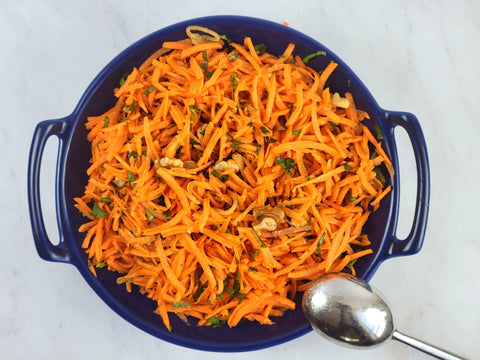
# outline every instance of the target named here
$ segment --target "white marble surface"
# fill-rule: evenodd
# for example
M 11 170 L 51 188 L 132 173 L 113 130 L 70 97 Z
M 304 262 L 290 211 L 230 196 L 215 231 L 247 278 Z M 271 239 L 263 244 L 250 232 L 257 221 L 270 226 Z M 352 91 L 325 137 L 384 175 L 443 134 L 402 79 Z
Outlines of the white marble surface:
M 0 96 L 2 107 L 0 152 L 3 159 L 1 182 L 4 193 L 0 199 L 2 239 L 0 270 L 0 359 L 134 359 L 169 358 L 197 360 L 234 359 L 429 359 L 425 355 L 393 341 L 373 350 L 349 350 L 330 343 L 312 333 L 282 345 L 250 353 L 220 354 L 190 350 L 161 341 L 135 328 L 110 310 L 92 291 L 73 266 L 42 261 L 36 253 L 30 228 L 27 204 L 26 178 L 27 158 L 34 127 L 41 120 L 58 118 L 69 114 L 92 79 L 109 60 L 131 43 L 153 31 L 181 20 L 205 15 L 236 14 L 261 17 L 278 22 L 288 21 L 290 26 L 306 33 L 323 43 L 343 59 L 365 83 L 381 106 L 388 109 L 410 111 L 419 117 L 428 145 L 431 170 L 431 203 L 428 229 L 422 251 L 414 256 L 389 260 L 381 266 L 371 281 L 390 301 L 400 330 L 474 359 L 480 359 L 480 285 L 478 265 L 480 259 L 479 218 L 480 100 L 480 4 L 477 0 L 437 1 L 351 1 L 285 0 L 276 2 L 253 0 L 234 2 L 212 0 L 198 1 L 123 0 L 119 1 L 4 1 L 0 2 Z M 404 235 L 408 229 L 414 189 L 414 173 L 409 142 L 399 134 L 398 142 L 402 165 L 402 212 L 399 233 Z M 45 153 L 42 191 L 46 200 L 45 217 L 53 239 L 56 231 L 51 199 L 56 149 L 53 140 Z

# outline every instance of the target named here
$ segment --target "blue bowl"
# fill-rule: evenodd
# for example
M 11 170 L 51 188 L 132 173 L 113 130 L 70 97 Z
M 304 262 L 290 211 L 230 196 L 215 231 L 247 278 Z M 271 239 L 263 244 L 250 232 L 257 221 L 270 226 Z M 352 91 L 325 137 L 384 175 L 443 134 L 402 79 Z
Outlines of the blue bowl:
M 275 319 L 276 324 L 269 326 L 246 321 L 233 329 L 189 326 L 172 316 L 172 332 L 165 328 L 160 317 L 153 313 L 156 307 L 153 301 L 137 292 L 127 293 L 124 286 L 116 285 L 116 274 L 104 269 L 98 270 L 98 277 L 94 277 L 87 267 L 87 257 L 81 246 L 83 235 L 76 231 L 85 220 L 74 207 L 72 198 L 82 195 L 87 181 L 86 170 L 89 165 L 90 151 L 85 124 L 86 117 L 103 113 L 116 102 L 113 91 L 122 75 L 133 67 L 138 66 L 166 40 L 179 40 L 185 38 L 185 28 L 190 25 L 205 26 L 227 36 L 236 42 L 242 42 L 245 36 L 250 36 L 255 44 L 266 43 L 270 53 L 281 54 L 290 41 L 296 45 L 295 53 L 302 57 L 322 49 L 328 55 L 315 58 L 308 64 L 320 71 L 332 60 L 340 64 L 326 84 L 334 91 L 352 93 L 358 108 L 368 112 L 371 118 L 364 123 L 371 129 L 378 125 L 384 134 L 383 147 L 393 162 L 395 177 L 386 179 L 392 190 L 366 224 L 364 231 L 369 235 L 374 253 L 358 261 L 356 267 L 359 277 L 369 280 L 383 260 L 397 256 L 410 255 L 419 251 L 422 245 L 427 221 L 429 197 L 429 168 L 425 142 L 417 119 L 410 113 L 386 111 L 379 107 L 368 90 L 344 62 L 319 42 L 289 27 L 260 19 L 237 16 L 211 16 L 184 21 L 153 33 L 136 42 L 117 56 L 100 72 L 87 89 L 73 113 L 65 118 L 40 122 L 35 129 L 30 151 L 28 174 L 28 190 L 30 215 L 35 244 L 40 257 L 46 260 L 73 264 L 92 288 L 115 312 L 134 325 L 152 335 L 169 342 L 191 348 L 213 351 L 228 352 L 248 351 L 276 345 L 303 335 L 311 330 L 303 315 L 301 308 L 301 295 L 296 297 L 297 308 Z M 399 168 L 393 129 L 398 126 L 404 128 L 409 137 L 416 159 L 417 181 L 417 192 L 415 212 L 411 229 L 406 239 L 397 239 L 396 233 L 399 205 Z M 49 240 L 44 225 L 40 200 L 39 176 L 43 151 L 47 140 L 51 136 L 57 136 L 59 140 L 56 180 L 56 203 L 57 219 L 60 232 L 60 243 L 54 244 Z

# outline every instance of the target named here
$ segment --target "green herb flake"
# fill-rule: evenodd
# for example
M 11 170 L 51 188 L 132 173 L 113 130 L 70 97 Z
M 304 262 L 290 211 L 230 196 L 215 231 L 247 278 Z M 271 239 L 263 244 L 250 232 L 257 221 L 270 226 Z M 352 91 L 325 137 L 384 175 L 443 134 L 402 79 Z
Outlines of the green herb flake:
M 193 121 L 194 119 L 195 113 L 199 114 L 200 112 L 199 108 L 195 105 L 189 105 L 190 113 L 190 120 Z
M 236 49 L 233 53 L 233 54 L 230 55 L 228 59 L 231 63 L 232 62 L 239 58 L 240 56 L 240 55 Z
M 276 139 L 272 137 L 264 137 L 265 142 L 269 143 L 273 143 L 277 142 L 277 139 Z
M 293 129 L 292 134 L 297 136 L 300 135 L 301 131 L 302 130 L 296 129 L 298 130 L 294 130 Z
M 318 56 L 325 56 L 327 52 L 320 50 L 316 52 L 308 55 L 303 58 L 303 62 L 306 64 L 314 58 Z
M 379 126 L 380 125 L 375 125 L 374 128 L 376 132 L 377 137 L 377 141 L 378 139 L 379 141 L 384 139 L 384 136 Z
M 256 150 L 256 155 L 259 155 L 262 145 L 260 144 L 258 144 Z
M 230 147 L 231 147 L 238 150 L 241 146 L 243 143 L 243 142 L 236 139 L 233 139 L 231 142 Z
M 226 320 L 220 320 L 218 316 L 212 316 L 214 317 L 207 318 L 206 321 L 212 324 L 212 328 L 217 328 L 223 326 L 226 322 Z
M 240 304 L 243 300 L 245 297 L 245 293 L 237 292 L 235 295 L 239 300 L 238 304 Z
M 221 37 L 220 38 L 226 42 L 228 46 L 232 41 L 224 34 L 223 34 L 219 36 Z
M 153 221 L 155 218 L 155 216 L 147 209 L 145 209 L 145 214 L 147 217 L 149 221 Z
M 265 43 L 261 43 L 254 46 L 255 51 L 259 54 L 257 55 L 262 55 L 266 53 L 267 49 L 267 47 Z
M 124 111 L 127 110 L 131 116 L 135 110 L 137 106 L 137 102 L 135 101 L 133 101 L 131 105 L 125 106 Z M 127 118 L 126 118 L 126 119 L 130 120 Z
M 317 254 L 320 259 L 322 258 L 321 253 L 321 246 L 324 240 L 326 234 L 325 231 L 317 244 Z
M 359 259 L 358 258 L 351 260 L 347 265 L 347 267 L 353 267 L 357 261 Z
M 289 158 L 276 157 L 275 162 L 275 163 L 280 165 L 285 169 L 286 173 L 292 177 L 295 175 L 291 172 L 292 168 L 295 172 L 297 169 L 297 167 L 293 159 Z
M 103 268 L 108 265 L 107 264 L 105 261 L 104 261 L 98 263 L 94 266 L 97 268 Z
M 260 129 L 263 134 L 266 134 L 271 132 L 271 130 L 270 130 L 264 126 L 261 126 Z
M 99 202 L 102 203 L 109 203 L 111 202 L 111 198 L 107 197 L 104 197 L 100 198 Z
M 142 93 L 146 95 L 147 95 L 151 93 L 156 88 L 152 85 L 151 85 Z
M 109 122 L 110 120 L 108 116 L 105 116 L 104 121 L 104 123 L 103 128 L 107 128 L 109 126 Z
M 338 135 L 338 128 L 336 124 L 331 121 L 328 121 L 328 123 L 330 126 L 334 135 Z
M 381 185 L 385 185 L 385 177 L 380 167 L 379 168 L 378 166 L 373 169 L 376 174 L 376 178 L 383 184 Z
M 127 172 L 127 178 L 130 185 L 133 186 L 133 183 L 137 180 L 135 176 L 132 172 L 128 171 Z
M 125 72 L 127 73 L 124 73 L 119 81 L 119 85 L 121 86 L 125 83 L 127 79 L 130 74 L 130 72 Z
M 353 171 L 354 169 L 352 166 L 347 163 L 345 163 L 344 166 L 345 170 L 348 171 Z
M 218 294 L 220 295 L 216 295 L 216 300 L 223 300 L 224 299 L 223 294 Z
M 199 286 L 197 290 L 192 294 L 194 301 L 197 301 L 201 295 L 207 287 L 207 284 L 202 284 L 204 285 Z M 198 276 L 197 274 L 196 276 Z
M 239 73 L 235 72 L 230 76 L 230 80 L 232 83 L 233 91 L 235 92 L 238 86 L 237 78 Z
M 179 308 L 184 307 L 191 306 L 191 303 L 189 302 L 175 302 L 177 303 L 172 303 L 173 307 L 173 310 L 175 310 Z
M 228 174 L 222 175 L 216 170 L 213 170 L 211 174 L 216 177 L 222 182 L 224 183 L 229 180 L 229 176 Z
M 127 159 L 130 159 L 132 157 L 136 159 L 138 158 L 138 153 L 134 150 L 132 151 L 131 152 L 127 154 Z
M 202 50 L 202 57 L 204 61 L 204 62 L 200 64 L 200 66 L 204 71 L 205 76 L 209 79 L 213 74 L 213 71 L 208 71 L 208 65 L 209 67 L 208 60 L 207 52 Z
M 358 198 L 359 197 L 349 196 L 349 201 L 351 202 L 355 202 Z
M 166 219 L 168 222 L 171 218 L 171 213 L 170 209 L 167 210 L 163 212 L 163 213 L 166 218 Z
M 258 270 L 256 268 L 250 267 L 249 266 L 248 271 L 253 272 L 258 272 Z
M 96 202 L 94 202 L 92 211 L 92 215 L 94 216 L 98 216 L 104 218 L 106 214 L 98 205 Z
M 254 229 L 253 231 L 255 236 L 260 244 L 261 247 L 266 248 L 267 248 L 267 245 L 262 241 L 260 237 Z M 258 250 L 257 248 L 256 250 Z

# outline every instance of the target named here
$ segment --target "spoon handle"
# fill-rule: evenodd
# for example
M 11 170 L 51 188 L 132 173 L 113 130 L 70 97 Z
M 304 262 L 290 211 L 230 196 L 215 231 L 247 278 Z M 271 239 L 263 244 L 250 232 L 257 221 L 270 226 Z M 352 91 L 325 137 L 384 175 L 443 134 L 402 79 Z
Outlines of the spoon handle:
M 392 333 L 392 338 L 403 343 L 413 347 L 417 349 L 435 357 L 439 359 L 450 360 L 468 360 L 465 358 L 460 356 L 439 348 L 415 338 L 404 334 L 396 330 Z

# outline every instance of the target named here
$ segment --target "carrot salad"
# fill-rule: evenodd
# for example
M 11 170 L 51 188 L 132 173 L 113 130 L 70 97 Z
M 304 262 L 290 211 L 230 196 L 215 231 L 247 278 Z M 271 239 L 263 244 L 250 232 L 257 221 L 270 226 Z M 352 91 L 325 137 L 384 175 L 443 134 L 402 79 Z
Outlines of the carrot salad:
M 100 116 L 89 117 L 86 123 L 92 153 L 88 184 L 82 197 L 75 198 L 75 206 L 89 220 L 78 229 L 85 234 L 82 246 L 88 255 L 90 269 L 96 276 L 96 269 L 104 267 L 120 274 L 116 281 L 130 291 L 134 285 L 157 304 L 156 312 L 171 331 L 170 314 L 174 314 L 187 323 L 194 317 L 198 326 L 235 326 L 243 319 L 271 325 L 272 319 L 295 307 L 294 296 L 309 287 L 309 282 L 326 272 L 355 271 L 353 264 L 359 258 L 372 253 L 369 240 L 361 228 L 390 190 L 380 166 L 393 173 L 391 163 L 378 140 L 382 133 L 374 134 L 361 123 L 369 114 L 356 108 L 351 94 L 332 93 L 325 83 L 338 64 L 331 61 L 321 73 L 305 65 L 312 57 L 325 55 L 321 51 L 303 59 L 294 54 L 294 44 L 289 44 L 280 56 L 271 55 L 264 44 L 254 44 L 247 36 L 240 45 L 208 29 L 190 26 L 185 40 L 166 42 L 140 66 L 123 77 L 114 93 L 117 99 L 116 105 Z

